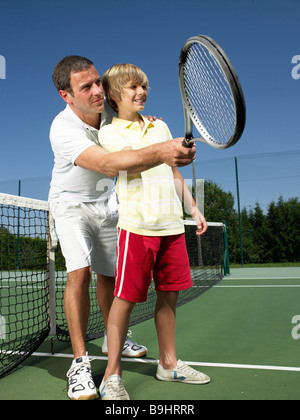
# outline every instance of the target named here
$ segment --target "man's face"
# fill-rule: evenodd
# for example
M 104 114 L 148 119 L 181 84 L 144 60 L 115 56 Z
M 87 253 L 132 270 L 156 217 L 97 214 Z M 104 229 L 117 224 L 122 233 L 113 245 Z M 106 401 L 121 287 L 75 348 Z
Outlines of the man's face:
M 104 110 L 104 91 L 102 85 L 100 76 L 93 65 L 89 69 L 74 73 L 71 73 L 70 83 L 73 93 L 73 95 L 65 91 L 61 91 L 61 95 L 64 99 L 71 107 L 76 114 L 84 121 L 86 116 L 90 117 L 98 115 Z

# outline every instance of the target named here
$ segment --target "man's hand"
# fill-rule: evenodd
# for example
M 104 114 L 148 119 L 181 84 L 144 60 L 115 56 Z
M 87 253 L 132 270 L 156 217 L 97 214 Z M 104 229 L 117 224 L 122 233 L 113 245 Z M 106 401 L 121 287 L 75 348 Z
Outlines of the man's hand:
M 194 161 L 196 156 L 196 148 L 194 144 L 192 148 L 187 148 L 182 145 L 183 138 L 176 138 L 163 143 L 161 143 L 161 158 L 163 162 L 172 167 L 182 167 L 188 165 Z
M 146 119 L 152 122 L 156 121 L 157 119 L 157 117 L 153 116 L 145 116 Z M 158 119 L 162 121 L 162 118 L 161 117 Z

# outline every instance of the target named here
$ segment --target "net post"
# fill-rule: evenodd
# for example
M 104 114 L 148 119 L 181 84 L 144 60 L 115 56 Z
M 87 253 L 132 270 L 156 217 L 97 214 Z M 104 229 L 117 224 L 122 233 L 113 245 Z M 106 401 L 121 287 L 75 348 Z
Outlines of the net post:
M 48 234 L 47 247 L 48 273 L 49 303 L 48 311 L 50 331 L 49 332 L 49 336 L 56 336 L 56 296 L 55 273 L 55 250 L 57 246 L 57 240 L 54 227 L 54 221 L 51 215 L 51 211 L 48 211 Z

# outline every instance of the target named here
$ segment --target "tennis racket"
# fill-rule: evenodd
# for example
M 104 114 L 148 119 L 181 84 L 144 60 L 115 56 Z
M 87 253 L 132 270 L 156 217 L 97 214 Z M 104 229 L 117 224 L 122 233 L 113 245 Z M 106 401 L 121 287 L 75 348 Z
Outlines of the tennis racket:
M 179 61 L 179 82 L 184 110 L 185 126 L 185 139 L 183 143 L 186 147 L 191 147 L 194 142 L 199 141 L 218 149 L 225 149 L 234 145 L 240 138 L 245 127 L 246 113 L 244 95 L 237 75 L 228 57 L 218 44 L 208 36 L 198 35 L 187 40 L 181 50 Z M 199 137 L 193 137 L 193 123 L 199 132 Z

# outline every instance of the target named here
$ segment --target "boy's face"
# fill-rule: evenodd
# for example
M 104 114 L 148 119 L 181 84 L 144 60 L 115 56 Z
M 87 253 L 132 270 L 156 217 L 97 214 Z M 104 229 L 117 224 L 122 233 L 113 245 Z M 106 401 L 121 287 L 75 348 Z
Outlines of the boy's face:
M 127 83 L 122 92 L 120 100 L 116 100 L 119 113 L 123 108 L 127 111 L 135 112 L 139 112 L 143 110 L 145 106 L 147 98 L 148 92 L 147 86 L 142 86 L 132 81 Z

